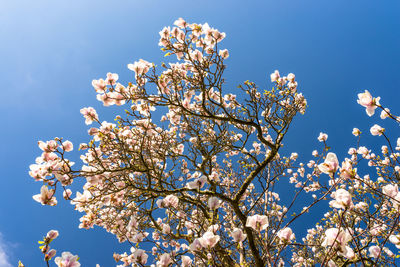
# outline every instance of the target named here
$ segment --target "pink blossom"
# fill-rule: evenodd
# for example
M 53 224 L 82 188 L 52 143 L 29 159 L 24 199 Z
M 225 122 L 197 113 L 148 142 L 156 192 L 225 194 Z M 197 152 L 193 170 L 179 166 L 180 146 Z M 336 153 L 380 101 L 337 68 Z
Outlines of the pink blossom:
M 380 256 L 381 251 L 380 247 L 376 246 L 370 246 L 368 250 L 370 254 L 369 255 L 369 256 L 374 258 L 378 258 L 379 254 Z
M 327 155 L 325 160 L 324 163 L 319 164 L 318 167 L 320 171 L 331 176 L 335 175 L 334 174 L 337 170 L 339 165 L 337 157 L 335 153 L 329 152 Z
M 337 267 L 337 266 L 333 260 L 329 260 L 327 266 L 330 267 Z
M 231 235 L 234 241 L 237 242 L 242 242 L 246 239 L 247 235 L 242 232 L 244 231 L 240 230 L 242 229 L 236 228 L 231 232 Z
M 51 161 L 55 161 L 57 158 L 58 160 L 58 158 L 57 154 L 56 154 L 52 152 L 50 153 L 45 152 L 41 154 L 43 155 L 42 156 L 43 160 L 47 162 Z
M 161 38 L 163 39 L 167 39 L 169 37 L 170 33 L 170 27 L 168 26 L 169 27 L 164 27 L 159 33 Z
M 276 71 L 270 75 L 271 81 L 272 82 L 277 82 L 280 77 L 279 72 L 278 70 L 274 70 Z
M 259 215 L 258 214 L 251 216 L 247 217 L 246 226 L 246 227 L 250 227 L 257 231 L 265 230 L 269 225 L 268 221 L 268 217 L 264 215 Z
M 342 162 L 342 165 L 340 171 L 340 177 L 346 179 L 353 178 L 356 174 L 357 169 L 353 169 L 352 164 L 350 160 L 346 158 L 345 161 Z
M 51 230 L 47 233 L 46 238 L 46 239 L 53 240 L 57 238 L 59 234 L 60 233 L 56 230 Z
M 287 85 L 289 88 L 290 89 L 293 91 L 294 89 L 295 91 L 298 85 L 299 84 L 295 81 L 293 82 L 289 82 Z
M 102 94 L 99 94 L 96 96 L 97 100 L 103 102 L 103 105 L 106 106 L 114 105 L 115 104 L 115 100 L 112 97 L 111 93 L 106 93 Z
M 369 151 L 366 147 L 362 146 L 358 148 L 357 153 L 362 155 L 363 157 L 367 157 L 369 153 Z
M 213 210 L 218 209 L 221 203 L 221 201 L 216 197 L 210 197 L 208 200 L 208 207 Z
M 321 131 L 318 137 L 318 140 L 321 142 L 323 142 L 327 140 L 328 136 L 326 133 L 323 133 Z
M 72 142 L 68 141 L 66 141 L 62 143 L 62 148 L 63 146 L 64 151 L 69 152 L 73 150 L 73 146 Z
M 174 22 L 174 26 L 175 25 L 180 28 L 185 28 L 187 25 L 186 21 L 182 18 L 180 18 Z
M 48 261 L 55 256 L 56 252 L 56 250 L 52 249 L 50 251 L 46 253 L 45 258 L 46 261 Z
M 57 201 L 55 197 L 53 197 L 54 193 L 54 191 L 53 189 L 49 190 L 48 189 L 46 185 L 43 185 L 41 188 L 41 193 L 33 196 L 33 199 L 43 205 L 48 205 L 53 206 L 57 204 Z
M 163 253 L 165 254 L 162 254 L 156 264 L 157 267 L 168 267 L 172 262 L 171 256 L 167 253 Z
M 291 82 L 293 83 L 295 79 L 295 75 L 293 73 L 289 73 L 287 76 L 287 79 Z
M 374 98 L 373 98 L 369 92 L 366 89 L 364 93 L 359 93 L 357 103 L 366 108 L 366 114 L 367 112 L 368 116 L 372 116 L 375 112 L 375 110 L 379 104 L 380 97 Z
M 208 231 L 204 233 L 204 234 L 199 240 L 200 243 L 203 248 L 210 249 L 216 245 L 220 239 L 220 236 L 213 233 L 209 231 Z
M 289 242 L 294 239 L 295 239 L 295 237 L 294 233 L 293 233 L 291 228 L 287 227 L 278 231 L 277 236 L 281 241 L 285 242 Z
M 136 262 L 141 263 L 139 264 L 145 265 L 147 261 L 148 257 L 148 256 L 145 252 L 144 250 L 140 249 L 136 249 L 134 253 L 133 252 L 133 257 L 135 261 Z
M 38 145 L 41 150 L 48 153 L 56 150 L 58 145 L 57 146 L 57 142 L 53 140 L 50 140 L 45 143 L 42 141 L 38 141 Z
M 325 247 L 332 246 L 334 246 L 339 247 L 340 251 L 345 252 L 346 250 L 346 244 L 350 241 L 352 240 L 351 233 L 347 230 L 341 230 L 340 232 L 338 228 L 330 228 L 325 231 L 325 238 L 322 244 L 321 245 Z
M 387 119 L 385 118 L 389 117 L 390 111 L 388 108 L 385 108 L 385 109 L 381 111 L 380 118 L 383 119 Z
M 359 136 L 361 133 L 361 131 L 357 128 L 353 128 L 352 133 L 354 136 Z
M 172 207 L 177 208 L 178 206 L 179 201 L 178 197 L 177 197 L 173 195 L 168 195 L 168 196 L 164 198 L 163 203 L 165 207 Z
M 229 57 L 229 53 L 227 49 L 224 49 L 219 51 L 219 57 L 220 55 L 223 59 L 227 59 Z
M 399 249 L 400 249 L 400 239 L 398 235 L 397 236 L 395 235 L 390 235 L 389 240 L 392 243 Z
M 332 193 L 331 195 L 335 200 L 330 201 L 330 205 L 335 208 L 344 209 L 350 208 L 354 206 L 353 201 L 352 203 L 352 198 L 349 192 L 344 189 L 338 189 L 338 190 Z
M 192 259 L 188 256 L 185 255 L 181 257 L 181 261 L 182 261 L 181 267 L 189 267 L 192 263 Z
M 371 135 L 372 134 L 374 136 L 378 135 L 380 136 L 384 133 L 385 129 L 380 126 L 376 124 L 374 125 L 370 128 Z
M 176 147 L 175 152 L 179 154 L 183 154 L 184 150 L 184 144 L 180 144 Z
M 142 59 L 140 59 L 140 60 L 133 63 L 134 64 L 129 64 L 127 65 L 128 69 L 129 69 L 135 72 L 137 76 L 139 76 L 147 73 L 152 65 L 148 62 Z
M 111 85 L 115 85 L 115 84 L 119 77 L 118 74 L 114 73 L 109 73 L 111 72 L 107 73 L 106 84 Z
M 171 231 L 171 229 L 169 225 L 167 224 L 163 224 L 162 229 L 162 233 L 165 234 L 169 234 Z
M 348 259 L 353 259 L 355 258 L 355 254 L 353 249 L 351 247 L 347 246 L 345 246 L 343 252 L 339 252 L 339 255 L 341 255 Z
M 394 197 L 399 193 L 398 189 L 398 185 L 396 184 L 392 185 L 394 184 L 389 184 L 385 186 L 382 189 L 383 194 L 384 194 L 392 198 L 396 198 Z
M 202 249 L 202 246 L 199 240 L 199 238 L 197 238 L 190 244 L 189 249 L 194 252 L 194 251 L 198 251 Z
M 98 117 L 97 113 L 95 109 L 91 107 L 85 107 L 80 110 L 80 113 L 84 116 L 85 120 L 85 124 L 87 125 L 91 124 L 94 120 L 98 121 Z
M 57 257 L 55 258 L 55 262 L 58 267 L 80 267 L 81 265 L 78 261 L 78 257 L 76 254 L 75 256 L 73 255 L 69 252 L 63 252 L 62 255 L 62 257 Z
M 64 199 L 69 199 L 72 194 L 72 191 L 69 189 L 67 189 L 63 191 L 63 195 Z
M 192 189 L 201 189 L 204 185 L 206 183 L 207 179 L 205 176 L 201 176 L 201 177 L 191 182 L 187 183 L 187 188 Z
M 98 93 L 102 93 L 107 89 L 107 85 L 106 81 L 102 80 L 104 79 L 100 79 L 98 80 L 94 80 L 92 81 L 92 85 L 96 91 Z

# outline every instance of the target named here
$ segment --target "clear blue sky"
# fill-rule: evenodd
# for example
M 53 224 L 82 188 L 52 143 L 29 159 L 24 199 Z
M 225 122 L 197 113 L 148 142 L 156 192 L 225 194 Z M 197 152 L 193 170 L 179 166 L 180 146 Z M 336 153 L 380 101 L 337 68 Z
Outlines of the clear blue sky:
M 121 81 L 126 82 L 134 77 L 125 65 L 141 58 L 158 64 L 163 58 L 158 46 L 159 31 L 181 16 L 190 22 L 207 23 L 228 34 L 222 45 L 230 50 L 226 80 L 233 85 L 249 79 L 263 87 L 271 86 L 268 75 L 276 69 L 284 73 L 295 72 L 301 92 L 307 97 L 309 107 L 305 115 L 296 120 L 285 144 L 286 151 L 296 151 L 308 159 L 312 150 L 318 147 L 317 137 L 320 131 L 328 132 L 330 144 L 342 159 L 349 146 L 355 143 L 350 131 L 357 126 L 365 133 L 378 117 L 368 118 L 363 108 L 356 104 L 357 93 L 367 89 L 375 96 L 381 96 L 383 103 L 399 114 L 400 26 L 400 1 L 337 0 L 333 1 L 317 0 L 251 0 L 247 1 L 229 0 L 178 1 L 134 0 L 105 1 L 51 0 L 1 0 L 0 5 L 0 72 L 1 88 L 0 115 L 1 125 L 0 138 L 0 259 L 4 253 L 13 267 L 20 258 L 29 267 L 44 266 L 37 242 L 49 229 L 60 230 L 60 238 L 53 243 L 58 252 L 67 250 L 80 255 L 82 266 L 115 266 L 111 253 L 123 251 L 115 238 L 101 229 L 89 230 L 78 230 L 79 215 L 70 204 L 62 201 L 58 207 L 43 207 L 31 198 L 40 191 L 40 185 L 28 176 L 28 167 L 40 153 L 36 142 L 57 136 L 69 139 L 76 144 L 87 141 L 86 127 L 79 111 L 84 106 L 94 106 L 104 120 L 114 117 L 115 108 L 104 108 L 96 99 L 91 83 L 92 79 L 103 78 L 108 71 L 119 73 Z M 400 129 L 394 128 L 390 134 L 398 135 Z M 73 159 L 80 162 L 76 152 Z M 365 141 L 377 140 L 367 137 Z

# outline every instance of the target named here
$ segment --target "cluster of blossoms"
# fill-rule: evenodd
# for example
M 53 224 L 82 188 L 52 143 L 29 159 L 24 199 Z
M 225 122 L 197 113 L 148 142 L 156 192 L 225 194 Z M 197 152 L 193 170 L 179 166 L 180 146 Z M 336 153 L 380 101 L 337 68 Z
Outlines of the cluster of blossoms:
M 50 266 L 49 262 L 56 254 L 57 253 L 55 249 L 50 249 L 50 243 L 59 236 L 59 232 L 56 230 L 50 230 L 47 234 L 43 239 L 43 240 L 37 242 L 40 244 L 39 248 L 44 256 L 44 262 L 45 260 L 47 266 Z M 74 255 L 69 252 L 63 252 L 61 256 L 62 257 L 56 257 L 54 261 L 57 266 L 60 267 L 79 267 L 82 265 L 78 262 L 79 258 L 77 255 Z M 20 261 L 19 260 L 18 267 L 24 267 L 24 264 Z M 96 267 L 100 267 L 97 263 Z
M 238 94 L 224 93 L 224 79 L 225 61 L 229 56 L 228 50 L 218 48 L 225 35 L 207 24 L 191 24 L 179 18 L 173 27 L 166 27 L 161 31 L 159 44 L 167 56 L 175 56 L 178 62 L 161 65 L 161 70 L 155 65 L 142 59 L 127 66 L 134 74 L 135 81 L 124 85 L 118 83 L 119 75 L 112 73 L 92 82 L 98 98 L 105 106 L 126 105 L 125 116 L 117 115 L 114 123 L 100 120 L 96 110 L 91 107 L 80 109 L 87 125 L 95 125 L 87 131 L 93 140 L 80 144 L 82 166 L 76 169 L 65 153 L 73 150 L 73 143 L 57 138 L 39 144 L 42 154 L 30 168 L 30 174 L 35 180 L 43 182 L 41 193 L 32 197 L 44 205 L 57 205 L 56 190 L 60 184 L 65 199 L 70 200 L 77 210 L 83 213 L 78 227 L 88 229 L 96 225 L 115 235 L 118 240 L 133 245 L 129 251 L 114 254 L 114 259 L 124 266 L 214 266 L 282 266 L 287 263 L 297 266 L 310 266 L 318 264 L 331 266 L 389 264 L 394 262 L 395 256 L 387 244 L 400 248 L 399 207 L 400 195 L 398 191 L 400 138 L 395 149 L 390 143 L 382 148 L 382 155 L 377 155 L 363 145 L 348 149 L 350 158 L 345 158 L 340 166 L 337 155 L 329 150 L 327 134 L 321 133 L 317 139 L 324 145 L 323 151 L 313 151 L 314 159 L 307 163 L 297 162 L 299 155 L 293 152 L 290 156 L 280 155 L 279 149 L 295 115 L 305 113 L 307 101 L 298 90 L 298 83 L 292 73 L 283 76 L 277 71 L 271 74 L 272 89 L 260 91 L 253 81 L 246 81 L 240 85 Z M 314 228 L 308 229 L 305 238 L 297 240 L 301 233 L 295 232 L 294 222 L 300 220 L 320 202 L 329 199 L 329 209 Z M 381 118 L 399 120 L 366 91 L 359 95 L 358 103 L 366 108 L 368 115 L 372 116 L 377 108 L 382 108 Z M 73 180 L 83 178 L 86 183 L 74 198 L 69 186 Z M 357 166 L 365 162 L 376 171 L 376 175 L 361 175 Z M 276 190 L 285 183 L 294 185 L 282 199 Z M 370 131 L 373 135 L 386 136 L 383 127 L 374 124 Z M 60 266 L 64 259 L 74 258 L 69 253 L 55 261 Z M 352 133 L 360 138 L 362 132 L 355 128 Z M 294 203 L 304 203 L 300 209 Z

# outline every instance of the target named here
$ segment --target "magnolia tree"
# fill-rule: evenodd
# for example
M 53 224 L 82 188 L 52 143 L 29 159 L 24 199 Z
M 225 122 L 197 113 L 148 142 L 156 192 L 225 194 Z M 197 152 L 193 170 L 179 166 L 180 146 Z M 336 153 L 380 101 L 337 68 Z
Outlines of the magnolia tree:
M 125 105 L 125 114 L 117 115 L 114 123 L 102 121 L 93 107 L 81 108 L 86 124 L 95 124 L 88 132 L 92 141 L 80 144 L 82 165 L 77 169 L 67 155 L 74 148 L 72 143 L 61 138 L 39 143 L 42 154 L 30 168 L 30 175 L 42 184 L 41 193 L 32 197 L 44 205 L 57 205 L 56 191 L 60 191 L 82 214 L 79 227 L 88 229 L 96 225 L 115 235 L 118 240 L 132 245 L 130 251 L 114 255 L 114 259 L 122 266 L 291 266 L 370 266 L 395 264 L 396 252 L 400 245 L 400 194 L 398 188 L 400 168 L 399 163 L 400 138 L 394 143 L 390 141 L 382 127 L 375 125 L 370 129 L 372 135 L 383 136 L 388 143 L 375 153 L 366 147 L 357 145 L 349 149 L 347 158 L 339 160 L 327 145 L 327 135 L 322 132 L 318 138 L 324 145 L 312 153 L 313 159 L 304 163 L 297 162 L 298 154 L 292 153 L 286 156 L 279 152 L 286 134 L 295 116 L 305 112 L 307 102 L 298 89 L 294 73 L 283 76 L 277 71 L 271 74 L 272 88 L 260 90 L 253 82 L 247 81 L 240 85 L 237 94 L 225 91 L 223 74 L 226 67 L 225 61 L 229 56 L 228 50 L 219 48 L 225 34 L 205 24 L 190 24 L 179 18 L 173 28 L 165 27 L 160 33 L 160 45 L 167 56 L 177 57 L 177 62 L 158 66 L 141 59 L 127 67 L 133 71 L 135 80 L 125 85 L 118 83 L 118 74 L 108 73 L 105 79 L 93 80 L 92 84 L 100 101 L 106 106 Z M 41 243 L 45 261 L 48 266 L 54 262 L 58 266 L 81 266 L 76 255 L 64 251 L 58 258 L 48 244 L 59 234 L 52 229 Z M 377 109 L 381 111 L 381 119 L 390 118 L 397 124 L 400 120 L 367 91 L 358 95 L 358 102 L 371 117 Z M 304 237 L 296 231 L 295 222 L 305 220 L 305 213 L 312 213 L 321 220 L 315 225 L 310 225 Z M 280 197 L 276 189 L 281 184 L 292 184 L 294 193 Z M 84 179 L 85 183 L 81 191 L 73 194 L 69 187 L 75 179 Z M 327 202 L 325 214 L 315 207 L 318 202 Z M 353 134 L 360 137 L 361 132 L 355 128 Z

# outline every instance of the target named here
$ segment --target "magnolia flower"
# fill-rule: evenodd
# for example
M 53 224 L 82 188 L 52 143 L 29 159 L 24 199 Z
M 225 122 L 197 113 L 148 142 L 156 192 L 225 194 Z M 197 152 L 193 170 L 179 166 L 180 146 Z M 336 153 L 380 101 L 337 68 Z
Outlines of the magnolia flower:
M 382 189 L 383 194 L 384 194 L 392 198 L 393 198 L 399 193 L 398 189 L 398 185 L 397 184 L 393 185 L 391 184 L 389 184 L 385 186 Z
M 177 208 L 178 206 L 179 201 L 178 197 L 177 197 L 173 195 L 168 195 L 162 200 L 160 199 L 162 203 L 161 206 L 162 207 L 170 207 Z M 159 204 L 159 200 L 158 199 L 157 204 Z
M 218 209 L 221 203 L 221 201 L 216 197 L 210 197 L 208 200 L 208 207 L 213 210 Z
M 295 79 L 295 75 L 293 73 L 289 73 L 287 76 L 287 79 L 291 82 L 293 83 Z
M 369 255 L 369 256 L 374 258 L 378 258 L 379 254 L 380 256 L 381 251 L 380 247 L 376 246 L 370 246 L 368 250 L 370 254 Z
M 38 141 L 38 145 L 41 150 L 48 153 L 51 152 L 55 151 L 57 148 L 57 142 L 54 140 L 49 140 L 51 141 L 47 141 L 46 143 L 42 141 Z
M 363 155 L 361 156 L 366 157 L 369 153 L 370 151 L 364 146 L 360 146 L 357 151 L 357 153 Z
M 346 252 L 346 245 L 348 242 L 352 240 L 351 233 L 347 230 L 343 231 L 339 231 L 339 229 L 335 228 L 330 228 L 325 231 L 325 238 L 322 244 L 321 245 L 325 247 L 331 246 L 338 247 L 341 252 Z
M 326 133 L 323 133 L 321 131 L 318 137 L 318 140 L 321 142 L 323 142 L 327 140 L 328 136 Z
M 105 84 L 111 85 L 115 85 L 115 84 L 119 77 L 118 74 L 114 73 L 109 73 L 111 72 L 107 73 L 107 77 L 105 81 L 107 83 Z
M 185 255 L 181 257 L 181 261 L 182 261 L 181 267 L 189 267 L 192 263 L 192 259 L 188 256 Z
M 385 109 L 381 111 L 380 118 L 383 119 L 387 119 L 385 118 L 389 117 L 390 111 L 388 108 L 385 108 Z
M 165 254 L 162 254 L 156 264 L 157 267 L 165 267 L 169 266 L 172 262 L 172 260 L 169 254 L 167 253 L 163 253 Z
M 361 133 L 361 131 L 357 128 L 353 128 L 352 133 L 354 136 L 359 136 Z
M 214 233 L 207 231 L 207 233 L 206 231 L 202 237 L 198 239 L 200 243 L 203 248 L 209 249 L 213 247 L 217 244 L 220 239 L 220 236 L 218 235 L 214 235 Z
M 67 140 L 68 141 L 66 141 L 62 143 L 62 148 L 63 146 L 64 151 L 69 152 L 73 150 L 73 146 L 72 142 L 71 142 Z
M 280 78 L 279 72 L 278 70 L 274 70 L 276 71 L 270 75 L 271 81 L 271 82 L 275 82 L 278 81 L 279 77 Z
M 187 24 L 185 20 L 182 18 L 180 18 L 174 22 L 174 25 L 178 26 L 180 28 L 185 28 Z
M 92 85 L 96 91 L 97 93 L 101 93 L 105 91 L 107 89 L 107 85 L 106 81 L 102 80 L 104 79 L 100 79 L 98 80 L 94 80 L 92 81 Z
M 330 267 L 337 267 L 336 263 L 332 260 L 329 260 L 327 266 Z
M 33 199 L 43 205 L 48 205 L 53 206 L 57 204 L 57 201 L 55 197 L 53 197 L 54 193 L 54 189 L 49 190 L 46 185 L 43 185 L 41 188 L 41 193 L 33 196 Z
M 345 252 L 340 252 L 338 253 L 348 259 L 353 259 L 355 258 L 355 254 L 353 249 L 351 247 L 347 246 L 345 246 L 344 251 Z
M 395 195 L 394 199 L 391 200 L 392 203 L 394 208 L 397 209 L 399 209 L 400 205 L 400 192 Z
M 379 104 L 380 97 L 374 98 L 373 98 L 369 92 L 366 89 L 364 93 L 359 93 L 357 103 L 366 108 L 366 114 L 367 112 L 368 116 L 372 116 L 375 112 L 375 110 Z
M 58 267 L 79 267 L 82 265 L 76 260 L 78 260 L 78 256 L 76 254 L 75 256 L 73 255 L 69 252 L 63 252 L 62 255 L 62 257 L 57 257 L 55 258 L 55 262 Z
M 45 254 L 45 260 L 48 261 L 52 259 L 50 258 L 53 258 L 56 254 L 56 250 L 52 249 L 50 251 Z
M 394 235 L 390 235 L 389 240 L 389 241 L 395 245 L 396 247 L 400 249 L 400 240 L 399 236 Z
M 224 49 L 219 51 L 219 57 L 220 55 L 223 59 L 227 59 L 229 57 L 229 53 L 227 49 Z
M 202 246 L 199 240 L 199 238 L 197 238 L 189 245 L 189 249 L 194 252 L 194 251 L 198 251 L 202 249 Z
M 162 229 L 162 233 L 165 234 L 169 234 L 171 231 L 171 229 L 169 225 L 167 224 L 163 224 Z
M 376 124 L 374 125 L 370 128 L 371 135 L 372 134 L 374 136 L 378 135 L 380 136 L 384 133 L 385 129 L 380 126 Z
M 56 230 L 51 230 L 47 233 L 46 238 L 46 239 L 53 240 L 57 238 L 59 234 L 60 233 Z
M 69 189 L 65 189 L 63 192 L 63 198 L 67 200 L 69 199 L 72 194 L 72 191 Z
M 247 235 L 242 232 L 244 231 L 240 230 L 242 229 L 236 228 L 231 232 L 231 235 L 234 241 L 237 242 L 242 242 L 246 239 Z
M 198 189 L 198 190 L 203 187 L 207 180 L 207 179 L 205 176 L 201 176 L 201 177 L 193 181 L 186 184 L 187 188 L 192 189 Z
M 145 265 L 147 261 L 148 257 L 148 256 L 145 252 L 145 251 L 141 249 L 137 249 L 133 254 L 133 256 L 135 260 L 135 262 L 137 262 L 143 265 Z
M 146 74 L 149 70 L 152 64 L 142 59 L 140 59 L 140 60 L 133 63 L 134 64 L 129 64 L 127 65 L 128 69 L 129 69 L 135 72 L 137 76 L 144 74 Z
M 319 164 L 318 167 L 320 171 L 331 176 L 335 173 L 338 168 L 339 165 L 337 157 L 335 153 L 329 152 L 327 155 L 325 160 L 324 163 Z
M 294 233 L 293 233 L 291 228 L 287 227 L 278 231 L 277 236 L 280 240 L 284 242 L 288 242 L 294 239 L 295 239 L 295 237 Z
M 80 110 L 80 113 L 84 116 L 85 120 L 85 124 L 87 125 L 91 124 L 94 120 L 98 120 L 98 115 L 95 109 L 91 107 L 85 107 Z
M 340 177 L 346 179 L 352 178 L 356 175 L 357 169 L 358 168 L 353 169 L 352 166 L 351 161 L 347 159 L 346 160 L 342 162 L 342 165 L 340 171 Z
M 249 216 L 247 219 L 246 223 L 246 227 L 250 227 L 254 229 L 256 231 L 264 230 L 269 226 L 268 217 L 264 215 L 260 215 L 256 214 L 257 215 Z
M 349 192 L 343 189 L 338 189 L 338 190 L 332 193 L 331 196 L 336 199 L 329 202 L 330 205 L 335 208 L 344 209 L 350 208 L 354 206 L 351 195 Z

